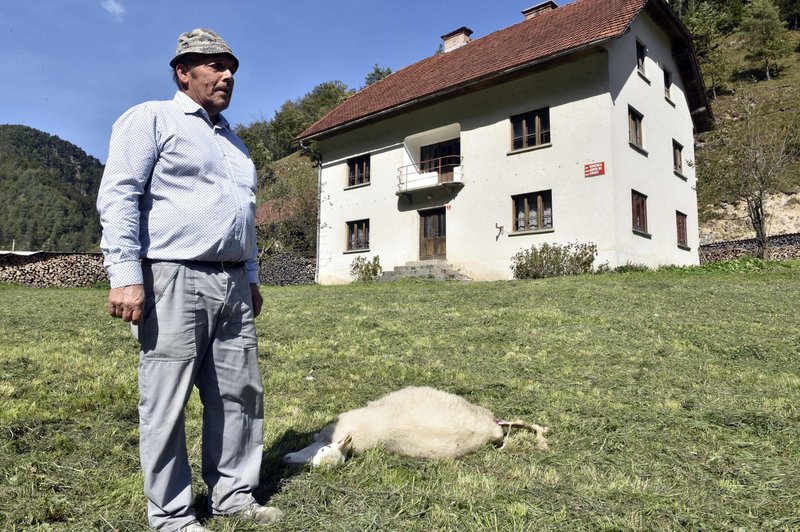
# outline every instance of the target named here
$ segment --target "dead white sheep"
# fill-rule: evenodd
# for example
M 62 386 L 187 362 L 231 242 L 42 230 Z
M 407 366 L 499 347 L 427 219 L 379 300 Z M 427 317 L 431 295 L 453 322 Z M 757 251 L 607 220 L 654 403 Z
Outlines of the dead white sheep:
M 428 387 L 407 387 L 370 402 L 367 406 L 344 413 L 314 436 L 314 442 L 301 450 L 284 456 L 286 463 L 321 465 L 341 465 L 350 452 L 356 455 L 382 444 L 387 450 L 406 456 L 426 458 L 462 457 L 489 443 L 504 446 L 512 428 L 519 427 L 535 432 L 538 450 L 546 450 L 547 445 L 544 435 L 550 428 L 518 421 L 509 422 L 498 419 L 488 409 L 475 405 L 456 395 Z

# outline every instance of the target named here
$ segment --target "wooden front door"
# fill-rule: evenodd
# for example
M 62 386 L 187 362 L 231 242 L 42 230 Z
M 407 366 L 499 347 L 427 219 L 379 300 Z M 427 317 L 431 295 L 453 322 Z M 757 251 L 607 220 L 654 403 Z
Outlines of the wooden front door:
M 453 169 L 460 164 L 460 139 L 456 138 L 451 140 L 421 147 L 420 160 L 420 168 L 422 172 L 435 171 L 439 174 L 438 182 L 453 182 Z
M 446 260 L 446 216 L 444 208 L 420 211 L 420 260 Z

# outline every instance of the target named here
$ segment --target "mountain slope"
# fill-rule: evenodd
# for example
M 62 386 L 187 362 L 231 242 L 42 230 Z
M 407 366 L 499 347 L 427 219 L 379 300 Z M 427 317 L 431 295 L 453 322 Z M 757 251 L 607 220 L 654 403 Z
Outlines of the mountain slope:
M 100 236 L 100 226 L 94 205 L 103 169 L 99 161 L 76 146 L 57 137 L 26 126 L 16 125 L 0 125 L 0 249 L 11 249 L 12 241 L 16 241 L 16 249 L 58 251 L 89 251 L 97 248 Z

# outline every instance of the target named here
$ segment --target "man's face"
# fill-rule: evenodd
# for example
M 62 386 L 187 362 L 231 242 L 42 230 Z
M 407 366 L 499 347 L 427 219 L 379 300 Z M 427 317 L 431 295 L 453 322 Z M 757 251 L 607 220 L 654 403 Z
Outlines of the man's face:
M 182 84 L 184 92 L 205 109 L 212 121 L 216 121 L 218 114 L 229 106 L 232 95 L 234 84 L 233 74 L 236 68 L 235 60 L 224 54 L 200 56 L 197 63 L 188 68 L 182 64 L 177 65 L 176 70 L 178 77 Z

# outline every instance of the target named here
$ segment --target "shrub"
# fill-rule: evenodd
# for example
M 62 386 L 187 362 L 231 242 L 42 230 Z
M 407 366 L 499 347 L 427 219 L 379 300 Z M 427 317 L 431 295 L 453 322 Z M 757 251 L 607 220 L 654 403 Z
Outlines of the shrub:
M 350 273 L 357 281 L 364 282 L 368 282 L 375 281 L 382 271 L 382 269 L 380 265 L 379 256 L 375 255 L 371 261 L 366 260 L 363 256 L 356 257 L 352 262 L 350 268 Z
M 638 263 L 630 262 L 626 262 L 625 264 L 617 267 L 613 270 L 616 273 L 627 273 L 644 272 L 648 272 L 652 269 L 646 265 Z
M 570 243 L 563 245 L 543 243 L 538 249 L 535 245 L 528 250 L 523 250 L 512 257 L 512 271 L 515 279 L 533 279 L 590 273 L 597 251 L 597 246 L 592 243 L 581 244 L 575 243 Z

